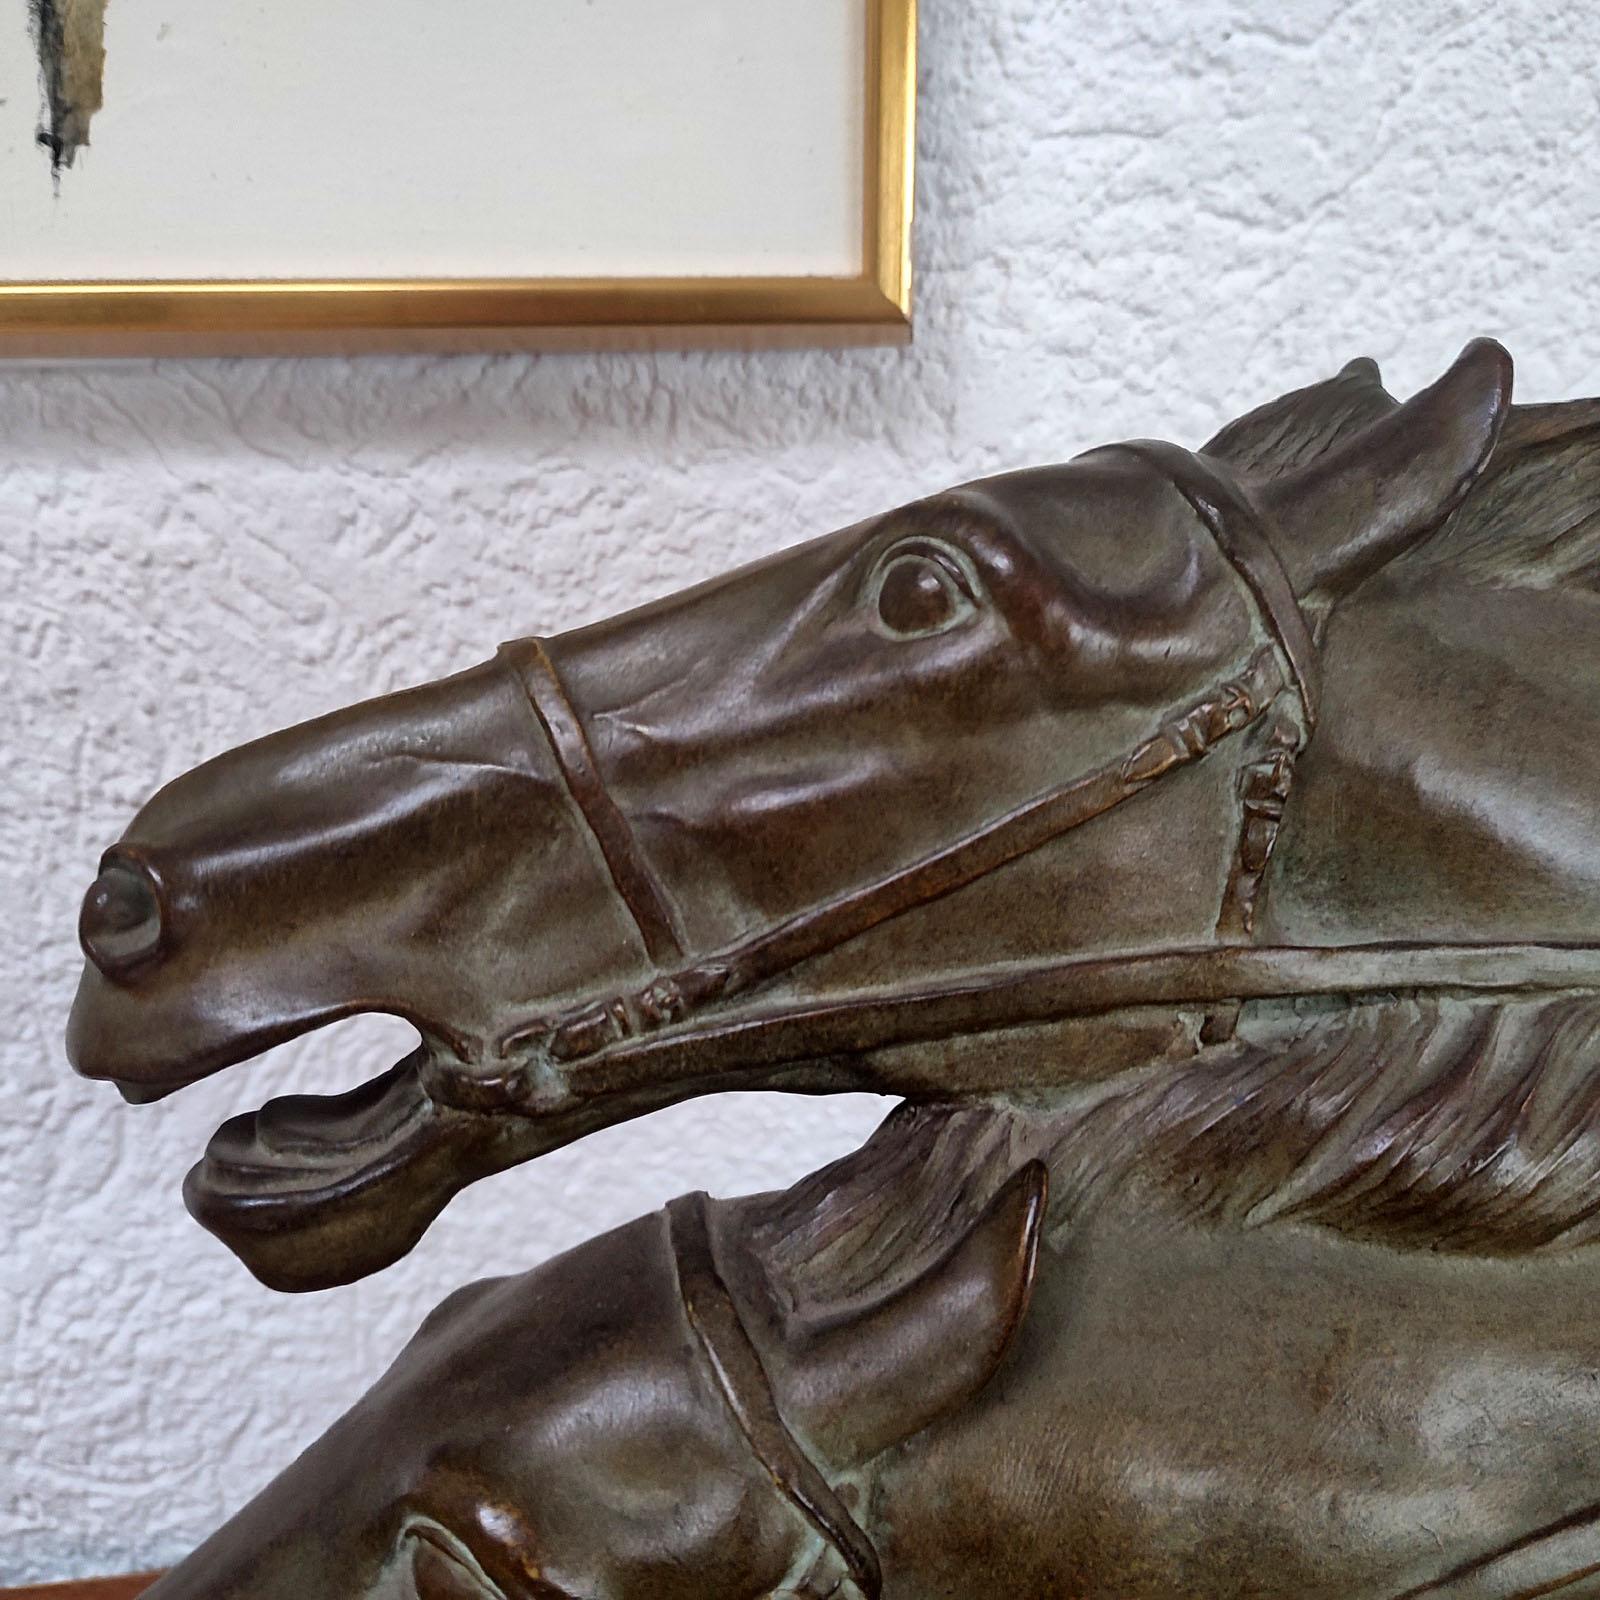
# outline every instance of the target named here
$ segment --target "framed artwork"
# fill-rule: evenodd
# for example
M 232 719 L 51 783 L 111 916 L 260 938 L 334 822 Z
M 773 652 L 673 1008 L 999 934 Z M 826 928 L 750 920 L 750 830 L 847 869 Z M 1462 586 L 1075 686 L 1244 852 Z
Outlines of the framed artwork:
M 909 338 L 916 0 L 312 0 L 0 0 L 0 355 L 27 357 L 801 343 L 896 343 Z

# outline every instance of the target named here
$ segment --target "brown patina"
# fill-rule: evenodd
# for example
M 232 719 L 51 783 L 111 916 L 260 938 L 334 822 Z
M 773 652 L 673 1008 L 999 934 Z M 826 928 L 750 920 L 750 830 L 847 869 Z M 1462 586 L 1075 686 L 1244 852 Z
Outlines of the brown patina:
M 186 1187 L 192 1210 L 270 1284 L 308 1289 L 376 1271 L 407 1249 L 459 1187 L 623 1118 L 719 1088 L 876 1089 L 908 1100 L 862 1152 L 784 1194 L 720 1205 L 691 1198 L 525 1277 L 457 1296 L 348 1419 L 157 1590 L 162 1599 L 288 1600 L 289 1595 L 472 1597 L 1048 1596 L 1487 1597 L 1600 1594 L 1600 1336 L 1588 1311 L 1600 1201 L 1600 877 L 1594 845 L 1600 640 L 1600 403 L 1513 409 L 1505 352 L 1481 341 L 1430 389 L 1397 406 L 1366 361 L 1236 421 L 1199 453 L 1145 442 L 965 485 L 602 625 L 509 645 L 483 667 L 244 746 L 166 787 L 108 853 L 82 914 L 88 965 L 70 1031 L 76 1066 L 149 1100 L 355 1011 L 393 1011 L 419 1028 L 417 1051 L 362 1090 L 274 1102 L 223 1127 Z

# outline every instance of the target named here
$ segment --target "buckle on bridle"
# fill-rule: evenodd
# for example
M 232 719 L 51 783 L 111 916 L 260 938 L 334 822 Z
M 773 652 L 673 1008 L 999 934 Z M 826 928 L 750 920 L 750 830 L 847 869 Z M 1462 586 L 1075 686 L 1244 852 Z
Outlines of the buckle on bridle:
M 1149 784 L 1178 766 L 1198 760 L 1224 738 L 1249 726 L 1260 716 L 1266 702 L 1282 690 L 1283 682 L 1273 650 L 1265 648 L 1253 659 L 1244 677 L 1224 683 L 1213 698 L 1203 700 L 1132 752 L 1122 766 L 1122 780 L 1130 786 Z

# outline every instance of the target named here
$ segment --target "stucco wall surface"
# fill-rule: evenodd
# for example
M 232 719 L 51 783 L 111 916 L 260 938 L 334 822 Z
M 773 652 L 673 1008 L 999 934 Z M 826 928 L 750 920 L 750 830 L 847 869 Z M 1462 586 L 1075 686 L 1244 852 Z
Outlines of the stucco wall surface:
M 1568 1 L 1132 0 L 925 0 L 917 345 L 909 352 L 165 364 L 0 371 L 0 608 L 5 717 L 0 908 L 0 1578 L 12 1582 L 162 1563 L 182 1554 L 355 1398 L 438 1298 L 471 1276 L 519 1269 L 689 1187 L 729 1193 L 789 1180 L 859 1141 L 883 1110 L 878 1101 L 726 1096 L 618 1129 L 468 1192 L 409 1260 L 374 1282 L 297 1300 L 264 1291 L 182 1212 L 179 1179 L 220 1119 L 292 1087 L 343 1088 L 386 1066 L 406 1041 L 396 1024 L 349 1023 L 153 1108 L 135 1110 L 67 1073 L 60 1038 L 77 971 L 75 907 L 103 848 L 155 785 L 229 745 L 352 700 L 471 664 L 504 638 L 592 619 L 952 481 L 1137 434 L 1197 443 L 1241 408 L 1370 352 L 1399 392 L 1428 381 L 1471 334 L 1499 335 L 1518 357 L 1524 399 L 1600 392 L 1600 14 Z

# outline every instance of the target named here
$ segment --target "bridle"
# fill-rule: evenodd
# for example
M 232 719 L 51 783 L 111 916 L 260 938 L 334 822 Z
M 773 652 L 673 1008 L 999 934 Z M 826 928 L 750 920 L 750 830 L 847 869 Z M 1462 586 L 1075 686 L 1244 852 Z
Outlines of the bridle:
M 662 1031 L 704 1015 L 715 1003 L 752 990 L 896 917 L 955 892 L 1131 799 L 1276 711 L 1265 757 L 1245 769 L 1241 782 L 1239 839 L 1217 923 L 1218 939 L 1232 944 L 1250 936 L 1257 891 L 1275 839 L 1296 756 L 1316 724 L 1316 653 L 1309 626 L 1257 512 L 1240 491 L 1196 457 L 1171 445 L 1152 442 L 1111 447 L 1153 466 L 1177 486 L 1211 534 L 1238 579 L 1266 641 L 1238 671 L 1174 712 L 1123 757 L 1038 796 L 939 851 L 702 958 L 686 958 L 668 902 L 626 819 L 608 792 L 581 723 L 543 641 L 529 638 L 502 647 L 500 657 L 526 693 L 559 764 L 569 789 L 658 975 L 646 986 L 515 1028 L 501 1043 L 504 1057 L 531 1051 L 575 1081 L 574 1068 L 627 1043 L 648 1050 Z
M 610 796 L 577 714 L 545 645 L 533 637 L 501 647 L 500 658 L 526 694 L 657 975 L 647 985 L 516 1026 L 500 1040 L 497 1055 L 512 1071 L 475 1087 L 480 1100 L 529 1114 L 648 1085 L 681 1072 L 701 1078 L 742 1066 L 782 1066 L 906 1043 L 1137 1008 L 1188 1008 L 1205 1012 L 1204 1041 L 1227 1037 L 1245 1000 L 1423 987 L 1472 991 L 1569 987 L 1576 975 L 1594 981 L 1594 952 L 1561 946 L 1378 945 L 1307 948 L 1256 945 L 1256 910 L 1299 756 L 1316 729 L 1318 710 L 1317 650 L 1312 630 L 1259 511 L 1243 489 L 1200 457 L 1173 445 L 1143 440 L 1093 453 L 1137 459 L 1175 485 L 1213 539 L 1247 600 L 1258 645 L 1243 666 L 1169 714 L 1124 756 L 1048 791 L 913 863 L 706 955 L 686 954 L 665 895 L 627 820 Z M 1251 729 L 1265 730 L 1254 756 L 1238 769 L 1236 841 L 1211 943 L 1099 957 L 1074 957 L 900 992 L 732 1015 L 714 1009 L 903 914 L 952 894 L 1117 807 Z
M 851 1578 L 860 1600 L 878 1600 L 882 1585 L 880 1562 L 874 1545 L 783 1420 L 764 1365 L 716 1262 L 710 1233 L 707 1196 L 702 1192 L 679 1197 L 668 1204 L 666 1211 L 683 1312 L 724 1403 L 767 1478 L 812 1533 L 831 1549 Z
M 766 1477 L 802 1522 L 834 1555 L 856 1589 L 850 1600 L 878 1600 L 882 1587 L 881 1563 L 874 1544 L 782 1418 L 767 1371 L 715 1259 L 706 1194 L 696 1192 L 670 1201 L 665 1212 L 683 1312 L 709 1374 L 734 1423 Z M 1600 1505 L 1590 1504 L 1455 1565 L 1440 1576 L 1395 1593 L 1390 1600 L 1456 1600 L 1491 1593 L 1513 1600 L 1531 1600 L 1600 1575 Z M 813 1593 L 809 1585 L 781 1593 L 797 1597 Z M 831 1586 L 827 1592 L 841 1600 L 841 1590 Z

